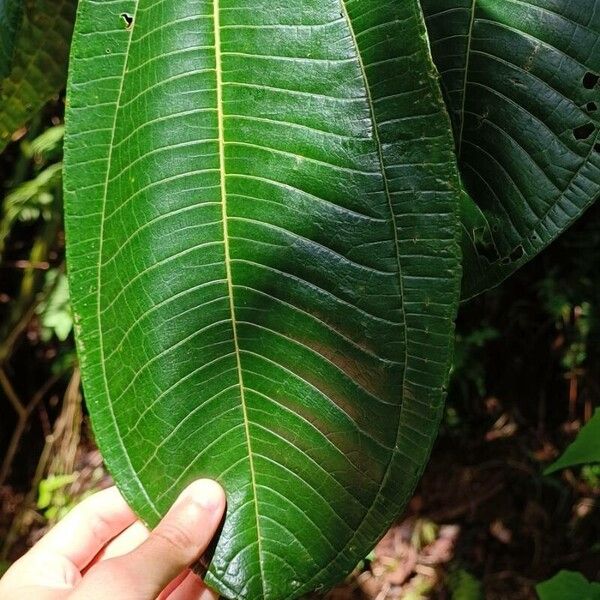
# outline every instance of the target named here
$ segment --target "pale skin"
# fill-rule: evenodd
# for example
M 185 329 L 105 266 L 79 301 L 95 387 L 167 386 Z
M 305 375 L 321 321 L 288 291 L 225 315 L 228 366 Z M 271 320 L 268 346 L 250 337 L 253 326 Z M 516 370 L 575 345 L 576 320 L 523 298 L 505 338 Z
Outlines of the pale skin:
M 211 590 L 190 570 L 190 566 L 200 558 L 218 529 L 225 510 L 226 500 L 222 488 L 212 480 L 198 480 L 186 488 L 158 526 L 151 532 L 138 520 L 116 488 L 107 489 L 88 498 L 75 508 L 28 552 L 11 567 L 0 581 L 0 600 L 191 600 L 215 600 L 219 597 Z

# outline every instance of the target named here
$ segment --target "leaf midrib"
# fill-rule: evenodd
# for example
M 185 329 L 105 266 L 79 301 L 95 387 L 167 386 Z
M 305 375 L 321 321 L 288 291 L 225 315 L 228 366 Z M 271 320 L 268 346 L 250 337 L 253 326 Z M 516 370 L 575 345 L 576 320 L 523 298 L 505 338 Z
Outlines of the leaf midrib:
M 224 256 L 234 348 L 235 352 L 245 435 L 247 444 L 255 518 L 256 522 L 257 550 L 260 573 L 262 596 L 265 597 L 265 577 L 262 556 L 262 540 L 259 517 L 256 478 L 253 453 L 249 426 L 249 422 L 239 344 L 237 332 L 237 323 L 234 299 L 234 289 L 232 276 L 228 229 L 227 194 L 225 163 L 225 145 L 224 128 L 222 63 L 220 13 L 220 0 L 213 0 L 214 39 L 217 106 L 219 166 L 224 245 Z

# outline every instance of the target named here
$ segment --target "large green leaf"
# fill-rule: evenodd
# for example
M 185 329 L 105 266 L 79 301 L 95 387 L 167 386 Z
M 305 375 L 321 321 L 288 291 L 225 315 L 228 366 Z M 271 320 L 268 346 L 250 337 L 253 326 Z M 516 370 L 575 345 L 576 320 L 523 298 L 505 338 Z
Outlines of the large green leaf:
M 477 219 L 466 224 L 463 297 L 470 297 L 498 283 L 536 254 L 581 215 L 600 194 L 600 141 L 598 137 L 600 109 L 600 0 L 421 0 L 426 16 L 433 55 L 442 77 L 445 95 L 453 122 L 461 171 L 466 186 L 481 211 Z M 476 206 L 464 209 L 473 215 Z
M 10 71 L 14 52 L 15 43 L 22 20 L 23 8 L 23 4 L 22 0 L 0 0 L 0 78 L 4 78 Z
M 0 152 L 8 143 L 13 133 L 28 122 L 52 96 L 56 94 L 64 87 L 66 80 L 69 49 L 77 4 L 77 0 L 29 0 L 25 5 L 25 15 L 17 40 L 10 72 L 0 82 Z
M 120 0 L 108 2 L 81 1 L 72 51 L 65 164 L 67 238 L 71 292 L 86 395 L 101 450 L 124 495 L 147 522 L 154 525 L 185 485 L 198 476 L 216 477 L 228 492 L 228 515 L 207 578 L 229 598 L 292 598 L 341 579 L 368 551 L 405 504 L 426 461 L 438 425 L 449 364 L 453 323 L 459 293 L 458 202 L 460 193 L 451 132 L 428 47 L 418 1 L 289 0 L 274 7 L 272 0 Z

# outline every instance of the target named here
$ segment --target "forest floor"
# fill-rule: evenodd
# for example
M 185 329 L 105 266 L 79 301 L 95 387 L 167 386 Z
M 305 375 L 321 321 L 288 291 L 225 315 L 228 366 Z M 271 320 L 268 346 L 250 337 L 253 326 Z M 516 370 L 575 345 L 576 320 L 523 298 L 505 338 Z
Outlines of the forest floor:
M 589 551 L 599 537 L 600 523 L 597 505 L 599 489 L 568 472 L 559 477 L 541 477 L 540 464 L 551 459 L 557 453 L 549 441 L 508 414 L 501 414 L 492 428 L 476 438 L 445 432 L 440 436 L 425 474 L 405 513 L 348 579 L 327 595 L 327 600 L 417 600 L 424 599 L 485 598 L 491 600 L 527 600 L 535 598 L 534 585 L 562 568 L 578 569 L 593 579 L 599 576 L 597 555 Z M 0 489 L 0 541 L 4 540 L 5 560 L 14 560 L 42 535 L 56 518 L 85 495 L 111 484 L 84 418 L 73 461 L 73 476 L 56 481 L 44 480 L 32 494 L 7 485 Z

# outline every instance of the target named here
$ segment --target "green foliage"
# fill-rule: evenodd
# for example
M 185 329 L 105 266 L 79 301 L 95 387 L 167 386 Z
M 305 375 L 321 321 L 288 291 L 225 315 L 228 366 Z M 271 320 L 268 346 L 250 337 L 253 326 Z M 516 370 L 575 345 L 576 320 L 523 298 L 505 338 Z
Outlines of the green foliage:
M 467 571 L 463 569 L 457 569 L 451 573 L 448 583 L 452 600 L 484 600 L 483 586 L 477 578 Z
M 6 77 L 10 71 L 13 59 L 16 39 L 22 22 L 23 4 L 23 0 L 0 0 L 0 79 Z
M 77 0 L 32 0 L 27 3 L 24 20 L 16 39 L 16 45 L 11 69 L 0 81 L 0 152 L 6 145 L 15 131 L 30 121 L 51 97 L 57 94 L 64 87 L 66 80 L 68 56 L 77 3 Z
M 491 426 L 488 403 L 484 399 L 497 398 L 505 409 L 516 409 L 527 422 L 534 420 L 549 433 L 567 418 L 583 417 L 585 404 L 592 403 L 597 396 L 600 356 L 600 287 L 597 282 L 600 271 L 600 203 L 596 203 L 580 221 L 541 255 L 517 273 L 506 283 L 461 306 L 457 328 L 454 366 L 450 383 L 446 414 L 449 431 L 465 436 L 478 435 L 480 426 Z M 569 387 L 574 378 L 576 382 L 573 404 L 569 405 Z
M 540 600 L 600 600 L 600 583 L 588 582 L 582 574 L 574 572 L 565 571 L 561 571 L 549 580 L 537 585 L 536 590 L 539 596 Z
M 89 488 L 82 492 L 74 493 L 72 484 L 77 483 L 81 474 L 77 472 L 65 474 L 50 475 L 39 482 L 36 505 L 37 509 L 43 512 L 44 517 L 51 525 L 62 519 L 74 508 L 85 499 L 102 489 L 99 485 L 104 475 L 104 469 L 100 468 L 93 472 Z
M 34 221 L 38 219 L 50 220 L 53 213 L 53 204 L 62 185 L 62 163 L 56 163 L 45 168 L 33 179 L 22 184 L 4 198 L 4 212 L 0 226 L 0 256 L 1 256 L 7 239 L 16 221 Z
M 62 144 L 64 137 L 64 125 L 55 125 L 45 130 L 38 136 L 30 142 L 26 138 L 22 143 L 23 154 L 27 157 L 34 158 L 36 163 L 46 160 L 51 160 L 62 155 Z
M 27 180 L 15 186 L 4 198 L 0 223 L 0 259 L 2 258 L 8 237 L 17 222 L 29 222 L 39 220 L 50 221 L 57 212 L 62 196 L 62 162 L 52 162 L 62 154 L 62 141 L 64 134 L 64 126 L 57 126 L 48 129 L 30 142 L 25 140 L 22 144 L 22 155 L 24 160 L 33 159 L 35 167 L 35 174 L 32 179 Z
M 36 313 L 41 316 L 42 332 L 42 340 L 48 341 L 53 334 L 61 341 L 65 341 L 70 334 L 73 328 L 72 312 L 71 311 L 68 284 L 67 278 L 63 272 L 56 270 L 49 271 L 47 286 L 52 290 L 47 299 L 39 304 Z
M 468 394 L 467 390 L 468 386 L 473 386 L 480 397 L 484 396 L 486 392 L 485 379 L 485 370 L 484 365 L 480 358 L 481 353 L 484 352 L 489 342 L 498 338 L 500 333 L 496 328 L 484 325 L 465 334 L 456 333 L 455 340 L 454 362 L 452 372 L 453 381 L 463 389 L 463 394 L 466 398 Z
M 21 334 L 29 319 L 39 312 L 39 303 L 47 304 L 47 295 L 51 294 L 58 275 L 56 261 L 61 243 L 62 215 L 62 141 L 64 130 L 62 126 L 50 127 L 38 135 L 39 127 L 34 125 L 18 146 L 14 146 L 5 154 L 14 156 L 14 165 L 9 174 L 5 174 L 4 184 L 11 186 L 3 199 L 0 209 L 0 261 L 2 292 L 11 300 L 0 305 L 0 363 L 8 361 L 18 338 Z M 28 232 L 30 237 L 22 243 L 23 232 Z
M 465 222 L 463 296 L 469 298 L 497 284 L 530 259 L 568 227 L 600 194 L 600 148 L 598 133 L 600 122 L 600 53 L 594 50 L 600 42 L 600 23 L 597 0 L 538 0 L 534 2 L 486 0 L 421 0 L 426 17 L 433 55 L 441 75 L 445 96 L 453 123 L 459 164 L 466 187 L 482 214 Z M 466 211 L 473 216 L 473 206 Z
M 600 463 L 596 463 L 598 464 L 585 465 L 582 467 L 581 474 L 582 479 L 589 487 L 593 488 L 600 489 Z
M 72 474 L 51 476 L 40 481 L 38 488 L 37 508 L 43 511 L 46 519 L 53 521 L 58 520 L 68 512 L 72 507 L 72 502 L 69 498 L 66 492 L 66 488 L 76 481 L 78 474 L 73 472 Z
M 597 409 L 593 417 L 582 429 L 573 443 L 571 444 L 560 458 L 546 469 L 545 473 L 550 474 L 562 469 L 578 465 L 593 463 L 600 463 L 600 409 Z
M 562 358 L 563 367 L 567 370 L 573 370 L 581 366 L 586 360 L 590 334 L 592 330 L 594 318 L 594 308 L 589 301 L 584 301 L 574 306 L 573 302 L 569 295 L 570 290 L 561 289 L 559 279 L 550 276 L 543 280 L 540 286 L 539 295 L 548 314 L 555 319 L 557 329 L 565 334 L 569 341 Z M 574 313 L 576 318 L 572 319 Z

